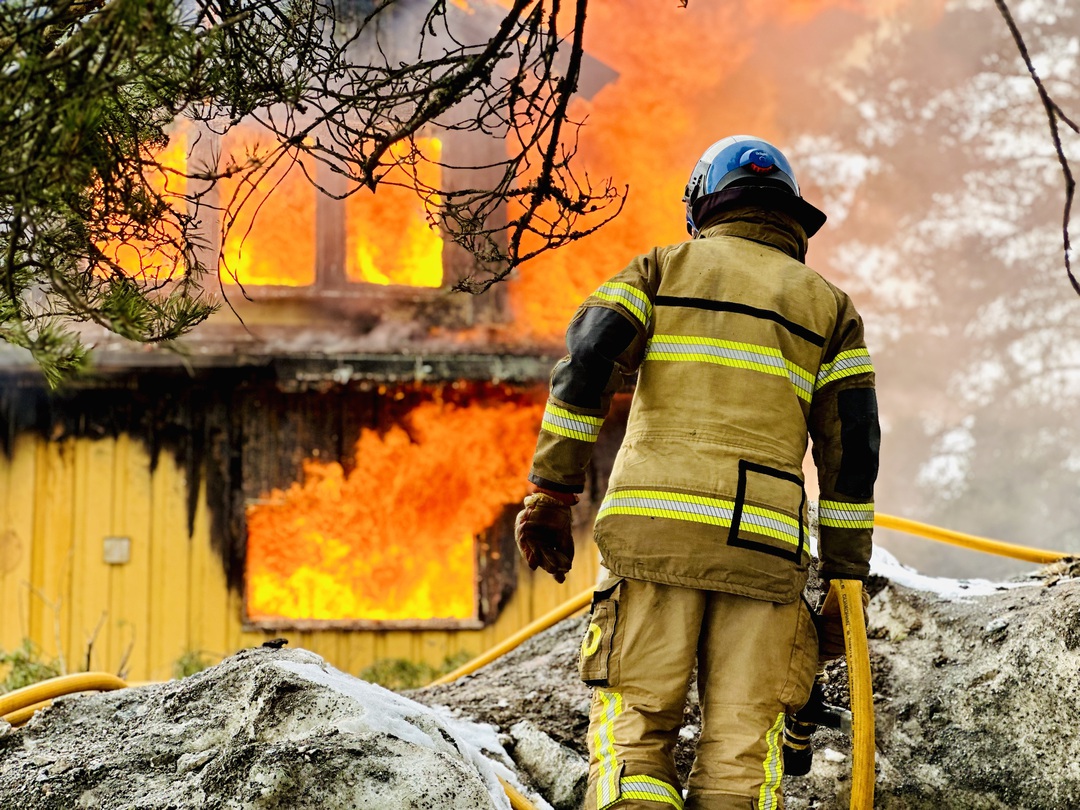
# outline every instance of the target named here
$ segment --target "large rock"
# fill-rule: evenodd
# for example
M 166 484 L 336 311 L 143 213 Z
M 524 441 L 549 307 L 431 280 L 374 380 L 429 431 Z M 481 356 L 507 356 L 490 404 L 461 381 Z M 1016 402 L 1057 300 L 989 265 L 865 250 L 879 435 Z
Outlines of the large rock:
M 181 681 L 63 700 L 34 718 L 25 729 L 0 736 L 0 808 L 206 808 L 388 810 L 407 808 L 510 809 L 497 775 L 517 781 L 493 730 L 452 720 L 392 692 L 340 673 L 310 651 L 258 649 L 241 651 L 218 666 Z
M 1076 728 L 1080 687 L 1080 581 L 1063 569 L 1020 583 L 960 587 L 941 592 L 911 589 L 892 582 L 876 595 L 870 607 L 878 758 L 877 808 L 913 810 L 948 808 L 958 810 L 1057 810 L 1080 807 L 1080 736 Z M 790 810 L 848 808 L 850 759 L 818 757 L 808 778 L 790 781 Z M 818 747 L 830 746 L 840 754 L 850 751 L 841 737 L 819 733 Z

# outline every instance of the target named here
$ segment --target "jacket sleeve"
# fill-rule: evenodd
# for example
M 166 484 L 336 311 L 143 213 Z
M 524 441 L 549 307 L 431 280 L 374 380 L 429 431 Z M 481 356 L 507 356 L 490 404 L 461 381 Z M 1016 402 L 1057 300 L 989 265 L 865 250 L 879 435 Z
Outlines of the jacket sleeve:
M 625 269 L 599 287 L 577 310 L 566 332 L 567 355 L 556 364 L 551 375 L 550 393 L 545 410 L 529 480 L 538 486 L 558 492 L 577 493 L 584 489 L 585 473 L 613 394 L 621 387 L 626 376 L 636 371 L 641 362 L 652 327 L 653 302 L 658 284 L 658 256 L 654 251 L 632 261 Z
M 873 366 L 864 340 L 862 320 L 847 297 L 837 290 L 839 314 L 835 330 L 829 342 L 817 377 L 808 423 L 819 480 L 819 551 L 822 578 L 865 578 L 869 573 L 874 517 L 873 491 L 878 469 L 880 433 Z

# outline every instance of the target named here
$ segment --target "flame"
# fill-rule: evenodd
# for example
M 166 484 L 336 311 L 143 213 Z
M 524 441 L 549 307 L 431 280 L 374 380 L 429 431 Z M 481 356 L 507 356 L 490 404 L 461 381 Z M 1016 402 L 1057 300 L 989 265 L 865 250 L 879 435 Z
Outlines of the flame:
M 177 247 L 180 241 L 180 231 L 174 215 L 165 217 L 154 229 L 157 239 L 149 240 L 131 238 L 98 243 L 97 248 L 124 273 L 132 278 L 154 282 L 166 280 L 183 271 Z M 181 120 L 174 127 L 166 147 L 150 156 L 156 165 L 148 166 L 145 175 L 147 184 L 156 193 L 162 196 L 175 211 L 184 212 L 187 206 L 185 196 L 187 189 L 188 127 Z
M 783 30 L 796 42 L 802 27 L 828 11 L 874 20 L 901 12 L 926 25 L 944 4 L 942 0 L 753 0 L 727 3 L 691 2 L 687 8 L 660 9 L 645 1 L 590 3 L 583 49 L 619 74 L 590 100 L 576 98 L 571 106 L 571 119 L 587 121 L 578 141 L 578 172 L 595 177 L 612 177 L 619 186 L 630 184 L 629 196 L 622 214 L 595 234 L 528 262 L 508 291 L 517 329 L 527 340 L 560 338 L 579 303 L 632 258 L 654 247 L 686 240 L 683 188 L 696 160 L 711 143 L 727 134 L 752 133 L 784 145 L 796 137 L 800 111 L 777 102 L 778 86 L 791 71 L 812 69 L 784 53 L 763 53 L 768 34 Z M 655 24 L 628 24 L 632 20 L 652 20 Z
M 513 401 L 484 401 L 466 406 L 433 401 L 416 406 L 402 423 L 382 433 L 364 429 L 355 447 L 355 467 L 347 473 L 339 463 L 305 461 L 303 481 L 270 493 L 265 501 L 248 509 L 247 606 L 251 620 L 283 619 L 322 620 L 464 619 L 476 615 L 474 537 L 492 525 L 506 505 L 521 499 L 541 416 L 541 405 L 519 398 Z
M 230 177 L 223 177 L 218 183 L 221 205 L 235 215 L 235 220 L 227 221 L 220 266 L 224 282 L 245 285 L 274 285 L 295 287 L 313 285 L 316 273 L 315 220 L 315 189 L 305 175 L 313 176 L 314 168 L 312 159 L 302 155 L 298 161 L 283 159 L 265 171 L 258 169 L 252 174 L 242 171 Z M 250 161 L 266 154 L 270 136 L 250 127 L 238 125 L 221 138 L 222 167 L 231 161 L 241 167 L 252 165 Z
M 438 229 L 427 221 L 424 204 L 409 187 L 413 183 L 408 173 L 413 171 L 422 187 L 439 188 L 441 172 L 437 163 L 441 156 L 441 142 L 435 138 L 417 139 L 417 147 L 426 159 L 422 161 L 410 159 L 399 145 L 392 149 L 392 156 L 409 167 L 394 166 L 382 179 L 375 194 L 368 194 L 361 190 L 347 198 L 346 253 L 346 276 L 351 281 L 387 285 L 391 284 L 424 287 L 439 287 L 443 278 L 442 255 L 443 241 Z M 436 194 L 431 204 L 438 205 Z

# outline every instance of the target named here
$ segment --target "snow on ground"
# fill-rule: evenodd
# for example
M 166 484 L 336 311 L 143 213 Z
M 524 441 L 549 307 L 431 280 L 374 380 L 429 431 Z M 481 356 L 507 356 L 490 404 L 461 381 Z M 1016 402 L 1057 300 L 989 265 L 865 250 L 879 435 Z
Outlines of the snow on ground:
M 892 583 L 917 590 L 932 593 L 944 599 L 955 600 L 991 595 L 1001 591 L 1024 587 L 1032 587 L 1042 584 L 1036 580 L 1020 582 L 993 581 L 982 579 L 955 579 L 929 576 L 899 562 L 890 552 L 879 546 L 875 546 L 871 562 L 871 573 L 889 579 Z
M 499 776 L 525 795 L 531 792 L 522 784 L 513 768 L 513 762 L 500 742 L 496 729 L 488 724 L 479 724 L 451 716 L 449 711 L 437 711 L 377 685 L 357 679 L 323 662 L 298 662 L 290 660 L 278 660 L 273 665 L 354 700 L 361 717 L 337 722 L 338 728 L 345 733 L 374 730 L 435 751 L 441 748 L 429 730 L 418 724 L 418 716 L 434 725 L 434 731 L 448 732 L 464 760 L 474 765 L 488 789 L 495 807 L 509 810 L 510 806 L 506 793 L 499 781 Z M 551 810 L 550 805 L 534 794 L 531 798 L 538 810 Z

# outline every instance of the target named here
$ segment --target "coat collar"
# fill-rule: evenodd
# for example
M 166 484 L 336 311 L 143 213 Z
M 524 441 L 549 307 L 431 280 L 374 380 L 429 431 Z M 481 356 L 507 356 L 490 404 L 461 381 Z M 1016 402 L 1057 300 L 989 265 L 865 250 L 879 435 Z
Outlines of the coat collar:
M 775 248 L 800 261 L 805 261 L 808 240 L 802 227 L 790 217 L 784 214 L 755 207 L 739 207 L 719 212 L 711 218 L 709 224 L 700 231 L 698 238 L 707 238 L 721 236 L 730 236 L 748 239 Z

